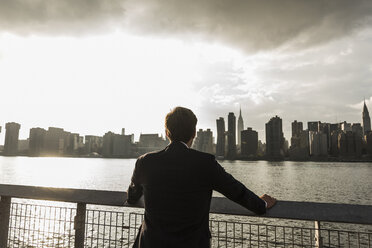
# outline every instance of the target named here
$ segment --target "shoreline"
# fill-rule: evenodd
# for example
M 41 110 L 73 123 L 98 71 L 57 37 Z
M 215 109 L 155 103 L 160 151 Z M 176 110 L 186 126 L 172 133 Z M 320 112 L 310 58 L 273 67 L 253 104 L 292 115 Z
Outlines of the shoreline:
M 372 163 L 372 157 L 351 158 L 343 157 L 326 157 L 320 158 L 298 159 L 292 159 L 288 157 L 281 159 L 270 159 L 263 157 L 258 157 L 254 158 L 246 158 L 226 159 L 216 158 L 217 161 L 256 161 L 279 162 L 283 162 L 287 161 L 296 162 L 335 162 L 346 163 L 344 162 L 353 163 L 363 162 L 368 163 Z M 55 155 L 47 156 L 31 156 L 24 154 L 17 155 L 11 156 L 0 154 L 1 157 L 19 157 L 42 158 L 90 158 L 95 159 L 93 158 L 112 159 L 136 159 L 139 158 L 134 156 L 126 157 L 106 157 L 100 156 L 78 155 L 71 155 L 53 156 Z

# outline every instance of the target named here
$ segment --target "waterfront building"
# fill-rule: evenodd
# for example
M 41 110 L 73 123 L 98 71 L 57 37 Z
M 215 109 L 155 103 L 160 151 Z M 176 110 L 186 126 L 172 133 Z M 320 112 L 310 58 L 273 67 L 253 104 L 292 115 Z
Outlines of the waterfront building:
M 331 139 L 330 144 L 331 142 L 330 151 L 330 155 L 336 157 L 339 155 L 339 134 L 343 132 L 340 130 L 334 130 L 331 134 Z
M 301 122 L 297 122 L 297 120 L 294 121 L 294 123 L 293 121 L 291 125 L 292 129 L 292 137 L 298 137 L 303 130 L 303 123 Z
M 44 146 L 45 148 L 44 141 L 45 143 L 46 130 L 42 128 L 32 128 L 30 129 L 29 138 L 29 148 L 28 152 L 29 156 L 40 156 L 43 152 Z
M 216 120 L 217 130 L 217 137 L 216 154 L 217 158 L 224 158 L 225 156 L 225 141 L 226 137 L 225 130 L 225 124 L 224 119 L 225 118 L 221 117 L 220 118 Z
M 346 144 L 347 150 L 346 155 L 349 156 L 353 156 L 355 155 L 355 151 L 354 150 L 355 145 L 354 141 L 355 143 L 354 137 L 352 131 L 347 131 L 346 134 Z
M 361 157 L 363 148 L 363 136 L 358 133 L 353 133 L 354 145 L 355 156 L 357 157 Z
M 327 145 L 327 153 L 330 149 L 331 143 L 330 139 L 331 141 L 331 134 L 330 127 L 330 123 L 325 123 L 319 122 L 319 128 L 318 126 L 319 132 L 320 132 L 326 135 Z
M 331 124 L 329 125 L 330 133 L 331 134 L 335 131 L 341 131 L 341 123 L 333 123 L 335 124 Z
M 327 135 L 322 132 L 316 132 L 310 131 L 309 134 L 309 139 L 310 145 L 309 143 L 310 149 L 310 155 L 313 156 L 317 157 L 318 156 L 328 156 Z
M 77 133 L 68 133 L 67 139 L 66 152 L 67 154 L 71 155 L 75 154 L 75 155 L 79 153 L 80 144 L 81 140 L 80 139 L 80 135 Z
M 341 130 L 345 132 L 345 133 L 349 131 L 352 131 L 351 123 L 348 123 L 345 121 L 341 123 Z
M 193 143 L 193 149 L 197 149 L 196 150 L 208 153 L 213 153 L 213 134 L 211 130 L 209 129 L 208 129 L 205 131 L 201 129 L 199 129 L 197 133 L 197 135 Z
M 251 156 L 255 157 L 257 156 L 258 148 L 258 132 L 249 127 L 248 126 L 247 130 L 243 130 L 241 133 L 241 156 L 243 157 L 247 157 Z
M 237 131 L 238 135 L 238 146 L 240 149 L 241 145 L 241 133 L 244 129 L 244 124 L 241 112 L 241 107 L 240 110 L 238 120 L 238 124 L 237 128 L 238 132 Z
M 361 156 L 362 152 L 362 137 L 356 133 L 354 133 L 351 131 L 347 131 L 346 133 L 342 131 L 339 135 L 338 143 L 339 153 L 340 156 L 353 157 L 357 157 Z
M 372 156 L 372 131 L 370 131 L 365 135 L 366 139 L 366 151 L 368 155 Z
M 311 132 L 319 132 L 319 126 L 321 122 L 319 121 L 310 121 L 312 122 L 308 122 L 308 131 Z
M 272 118 L 271 118 L 269 122 L 265 124 L 266 138 L 266 154 L 268 158 L 276 159 L 280 159 L 283 158 L 284 154 L 283 149 L 284 141 L 284 137 L 282 129 L 282 120 L 280 117 L 276 116 Z
M 113 155 L 113 149 L 114 139 L 115 133 L 114 133 L 110 131 L 106 133 L 105 133 L 103 137 L 102 146 L 102 155 L 105 157 L 112 157 Z
M 4 151 L 4 155 L 9 156 L 13 156 L 17 155 L 18 151 L 19 129 L 20 130 L 21 125 L 17 123 L 13 122 L 9 122 L 11 123 L 6 123 L 5 127 L 6 131 L 5 136 Z
M 19 140 L 18 143 L 18 154 L 21 155 L 26 155 L 28 154 L 29 144 L 29 139 L 24 139 L 26 140 Z
M 100 154 L 102 153 L 103 141 L 103 137 L 90 135 L 86 135 L 85 138 L 85 153 L 87 154 L 96 153 Z
M 363 128 L 361 124 L 359 123 L 353 123 L 352 126 L 352 132 L 360 136 L 361 137 L 365 136 L 364 135 Z
M 263 144 L 261 140 L 259 140 L 258 143 L 258 148 L 257 155 L 262 157 L 263 156 L 266 154 L 266 145 L 264 142 Z
M 338 135 L 338 147 L 339 155 L 341 156 L 345 156 L 347 153 L 347 149 L 346 136 L 345 132 L 341 131 Z
M 364 135 L 368 133 L 370 130 L 371 132 L 371 120 L 370 118 L 368 109 L 366 105 L 365 100 L 364 103 L 362 115 L 363 125 L 363 129 Z
M 230 159 L 235 159 L 236 155 L 236 118 L 233 112 L 230 112 L 228 115 L 228 123 L 227 142 L 227 158 Z
M 50 156 L 55 155 L 62 155 L 65 153 L 68 143 L 69 132 L 65 132 L 64 129 L 60 128 L 53 127 L 49 127 L 47 132 L 46 133 L 45 137 L 43 153 L 46 155 Z
M 305 160 L 309 158 L 309 134 L 308 130 L 303 130 L 296 134 L 298 135 L 292 137 L 291 140 L 291 146 L 289 150 L 289 154 L 291 159 L 296 160 Z
M 157 134 L 140 134 L 139 141 L 137 145 L 137 152 L 139 155 L 147 153 L 152 151 L 164 149 L 168 144 L 169 142 L 161 136 L 160 136 Z
M 132 139 L 132 135 L 122 135 L 116 134 L 113 137 L 112 157 L 130 157 L 132 154 L 132 148 L 133 144 Z

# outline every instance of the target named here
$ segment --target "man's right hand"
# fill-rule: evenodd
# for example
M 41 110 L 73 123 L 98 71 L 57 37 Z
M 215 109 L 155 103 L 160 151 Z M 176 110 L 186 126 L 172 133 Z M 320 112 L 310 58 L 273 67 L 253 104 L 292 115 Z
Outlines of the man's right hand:
M 269 209 L 273 207 L 276 203 L 276 199 L 266 194 L 265 194 L 260 197 L 260 198 L 266 202 L 267 204 L 266 208 Z

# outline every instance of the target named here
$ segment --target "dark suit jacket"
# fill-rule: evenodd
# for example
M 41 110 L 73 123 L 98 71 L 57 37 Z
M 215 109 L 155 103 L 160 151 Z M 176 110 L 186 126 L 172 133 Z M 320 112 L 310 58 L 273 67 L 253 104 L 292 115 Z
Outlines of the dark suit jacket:
M 128 192 L 128 204 L 135 204 L 144 193 L 145 207 L 145 214 L 143 224 L 133 247 L 146 248 L 151 247 L 168 248 L 200 248 L 209 247 L 210 238 L 209 223 L 209 210 L 213 190 L 218 191 L 233 201 L 258 214 L 266 213 L 265 202 L 252 192 L 223 169 L 213 155 L 190 149 L 184 144 L 180 142 L 173 142 L 163 150 L 143 155 L 137 160 Z

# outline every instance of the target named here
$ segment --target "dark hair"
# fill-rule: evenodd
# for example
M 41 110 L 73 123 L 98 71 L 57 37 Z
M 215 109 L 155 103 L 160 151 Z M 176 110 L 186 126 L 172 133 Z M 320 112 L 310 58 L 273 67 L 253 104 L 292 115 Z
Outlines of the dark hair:
M 178 141 L 187 142 L 195 135 L 196 129 L 197 119 L 194 113 L 189 109 L 181 107 L 175 107 L 172 111 L 167 114 L 165 120 L 165 128 L 168 136 L 171 141 Z

